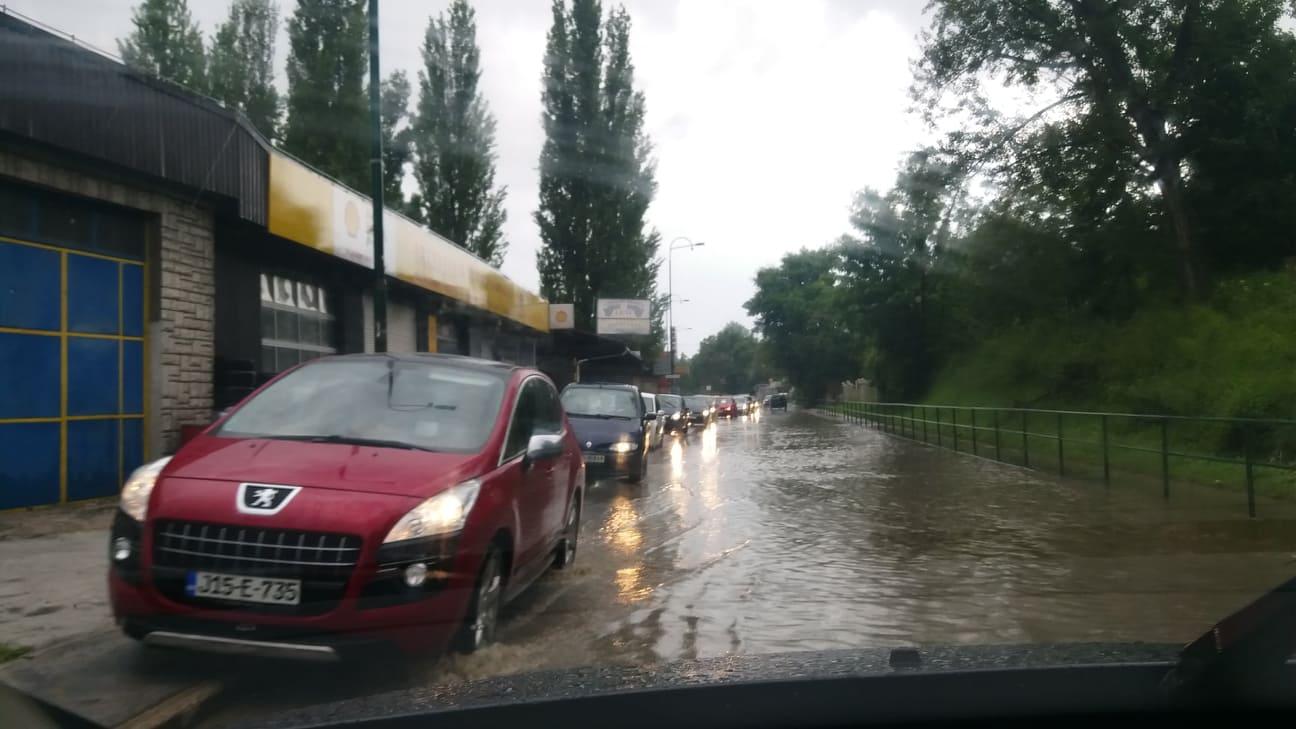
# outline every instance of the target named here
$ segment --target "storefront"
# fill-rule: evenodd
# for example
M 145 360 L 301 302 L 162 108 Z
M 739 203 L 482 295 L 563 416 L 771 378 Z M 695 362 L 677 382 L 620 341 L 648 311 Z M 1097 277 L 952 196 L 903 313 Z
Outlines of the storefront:
M 185 431 L 201 427 L 274 375 L 303 362 L 331 354 L 373 351 L 373 273 L 369 200 L 272 147 L 242 118 L 204 97 L 128 70 L 119 62 L 0 12 L 0 209 L 0 510 L 115 494 L 133 467 L 176 450 Z M 388 349 L 476 355 L 530 365 L 548 328 L 548 303 L 450 241 L 389 210 L 386 215 Z

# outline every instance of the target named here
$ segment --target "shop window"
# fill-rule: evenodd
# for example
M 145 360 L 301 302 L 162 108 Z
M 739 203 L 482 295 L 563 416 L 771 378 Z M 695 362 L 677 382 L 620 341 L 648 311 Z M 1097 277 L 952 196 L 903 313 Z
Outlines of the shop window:
M 276 373 L 293 366 L 337 351 L 336 325 L 326 292 L 323 288 L 310 283 L 282 276 L 262 274 L 260 279 L 261 291 L 261 354 L 260 371 L 267 373 Z

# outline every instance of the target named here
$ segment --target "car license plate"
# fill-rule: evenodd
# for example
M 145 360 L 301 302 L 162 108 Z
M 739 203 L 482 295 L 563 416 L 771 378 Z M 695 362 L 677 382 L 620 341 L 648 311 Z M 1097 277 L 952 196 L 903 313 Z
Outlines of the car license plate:
M 584 459 L 587 464 L 602 464 L 605 460 L 605 456 L 602 454 L 584 454 Z
M 267 578 L 196 571 L 188 571 L 185 592 L 191 596 L 259 603 L 293 605 L 300 604 L 301 592 L 301 580 Z

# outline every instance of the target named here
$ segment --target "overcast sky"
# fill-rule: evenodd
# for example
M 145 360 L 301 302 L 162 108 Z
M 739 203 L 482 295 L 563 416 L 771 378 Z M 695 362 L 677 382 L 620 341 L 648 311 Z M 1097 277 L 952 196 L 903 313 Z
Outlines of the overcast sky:
M 674 311 L 681 351 L 692 355 L 703 338 L 733 320 L 751 325 L 742 304 L 752 295 L 754 272 L 793 250 L 825 244 L 846 230 L 847 209 L 853 193 L 864 186 L 889 187 L 902 155 L 927 137 L 918 121 L 907 113 L 910 67 L 922 21 L 923 0 L 625 0 L 633 19 L 632 50 L 638 84 L 647 97 L 647 128 L 656 146 L 658 194 L 648 216 L 667 245 L 679 235 L 707 244 L 703 248 L 674 253 L 674 291 L 679 300 Z M 548 0 L 476 0 L 483 71 L 482 90 L 498 120 L 498 181 L 509 186 L 507 236 L 511 244 L 503 271 L 523 285 L 538 291 L 535 254 L 540 242 L 532 218 L 538 195 L 537 160 L 544 136 L 540 124 L 540 76 L 550 13 Z M 6 6 L 111 52 L 129 29 L 132 0 L 6 0 Z M 421 40 L 429 15 L 440 12 L 450 0 L 381 0 L 382 73 L 400 68 L 416 79 Z M 189 0 L 204 33 L 210 35 L 228 10 L 225 0 Z M 280 77 L 288 42 L 280 32 Z M 280 0 L 285 18 L 296 3 Z M 665 264 L 659 290 L 667 291 Z

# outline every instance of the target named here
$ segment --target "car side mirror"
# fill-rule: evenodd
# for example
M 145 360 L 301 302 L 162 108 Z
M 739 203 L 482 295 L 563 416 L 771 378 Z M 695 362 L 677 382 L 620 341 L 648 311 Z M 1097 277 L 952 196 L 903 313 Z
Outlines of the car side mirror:
M 563 452 L 562 435 L 533 435 L 529 440 L 524 460 L 528 464 L 558 456 Z
M 653 412 L 644 414 L 644 422 L 652 421 L 657 419 L 657 413 Z

